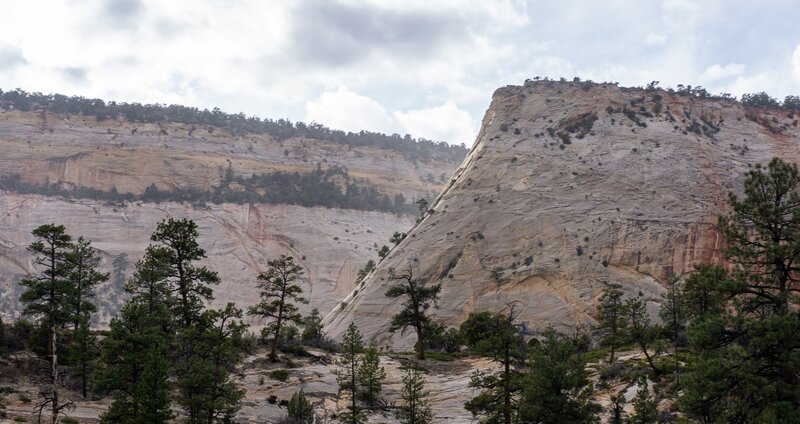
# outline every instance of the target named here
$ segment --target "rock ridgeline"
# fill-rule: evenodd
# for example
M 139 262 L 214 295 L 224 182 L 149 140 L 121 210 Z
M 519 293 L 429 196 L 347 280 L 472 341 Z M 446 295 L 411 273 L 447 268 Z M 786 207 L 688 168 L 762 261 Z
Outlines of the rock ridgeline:
M 658 304 L 663 281 L 689 272 L 701 261 L 721 262 L 722 237 L 715 227 L 717 216 L 725 210 L 729 191 L 740 191 L 745 172 L 755 164 L 766 164 L 774 155 L 797 164 L 800 151 L 799 111 L 749 108 L 731 99 L 694 97 L 661 90 L 622 88 L 612 84 L 530 81 L 521 86 L 509 86 L 496 90 L 474 147 L 425 217 L 352 294 L 324 320 L 329 334 L 337 338 L 351 321 L 357 324 L 370 342 L 405 347 L 413 346 L 411 335 L 389 334 L 389 322 L 400 306 L 383 295 L 391 284 L 390 269 L 413 269 L 425 282 L 442 284 L 441 298 L 432 316 L 448 325 L 457 326 L 473 311 L 506 309 L 513 306 L 521 322 L 534 332 L 550 325 L 563 329 L 592 325 L 595 305 L 605 285 L 616 284 L 629 294 L 645 297 L 652 311 Z

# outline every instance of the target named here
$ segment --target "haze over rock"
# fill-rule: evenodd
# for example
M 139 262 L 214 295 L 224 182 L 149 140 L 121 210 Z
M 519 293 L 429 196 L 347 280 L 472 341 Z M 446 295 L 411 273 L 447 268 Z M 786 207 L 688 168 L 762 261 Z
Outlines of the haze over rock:
M 643 295 L 653 313 L 667 278 L 684 274 L 703 261 L 722 263 L 721 237 L 714 225 L 726 204 L 728 191 L 740 191 L 745 172 L 757 163 L 766 164 L 774 155 L 796 164 L 800 150 L 799 113 L 784 110 L 753 109 L 731 100 L 680 95 L 662 90 L 628 89 L 611 84 L 541 81 L 496 90 L 474 147 L 425 217 L 349 297 L 324 320 L 330 335 L 337 338 L 351 321 L 356 323 L 369 341 L 408 348 L 413 344 L 412 334 L 389 334 L 390 317 L 399 311 L 399 305 L 383 295 L 391 283 L 390 269 L 412 269 L 429 284 L 442 283 L 442 294 L 432 318 L 456 327 L 473 311 L 515 308 L 519 320 L 534 332 L 550 325 L 560 329 L 592 326 L 595 303 L 606 285 L 617 284 L 630 295 Z

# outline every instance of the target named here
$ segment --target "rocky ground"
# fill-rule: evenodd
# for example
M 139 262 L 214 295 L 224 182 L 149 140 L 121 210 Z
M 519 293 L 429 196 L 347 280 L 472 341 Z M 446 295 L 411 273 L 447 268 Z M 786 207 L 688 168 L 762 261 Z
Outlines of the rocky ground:
M 307 357 L 281 356 L 281 362 L 271 364 L 266 357 L 267 351 L 262 349 L 245 359 L 235 380 L 246 391 L 242 407 L 236 418 L 236 423 L 279 423 L 287 416 L 285 404 L 301 387 L 313 404 L 320 423 L 333 423 L 337 414 L 345 409 L 347 399 L 338 398 L 338 387 L 334 373 L 336 356 L 320 350 L 310 349 Z M 484 358 L 470 357 L 416 362 L 412 354 L 386 353 L 380 356 L 387 375 L 381 393 L 382 403 L 369 414 L 369 423 L 397 423 L 394 414 L 394 406 L 400 402 L 402 367 L 413 362 L 424 370 L 435 423 L 472 423 L 478 421 L 462 406 L 478 393 L 467 386 L 474 371 L 494 368 L 494 364 Z M 623 391 L 628 402 L 625 412 L 632 413 L 631 401 L 638 390 L 637 380 L 649 372 L 639 351 L 624 351 L 619 354 L 619 365 L 612 371 L 599 359 L 589 364 L 587 369 L 595 387 L 594 400 L 604 407 L 603 420 L 608 416 L 612 396 Z M 35 380 L 37 360 L 31 355 L 24 355 L 0 363 L 0 387 L 12 387 L 16 392 L 6 396 L 8 406 L 6 419 L 0 422 L 36 422 L 32 412 L 38 396 L 38 386 Z M 98 417 L 108 408 L 109 400 L 81 400 L 78 392 L 68 389 L 64 398 L 75 401 L 75 407 L 66 414 L 82 423 L 99 423 Z M 669 392 L 672 379 L 665 375 L 656 385 L 650 380 L 650 390 L 659 400 L 659 410 L 668 411 L 672 408 L 674 395 Z M 273 378 L 272 373 L 276 370 L 288 370 L 288 378 L 284 381 Z M 669 361 L 669 355 L 662 355 L 660 360 Z

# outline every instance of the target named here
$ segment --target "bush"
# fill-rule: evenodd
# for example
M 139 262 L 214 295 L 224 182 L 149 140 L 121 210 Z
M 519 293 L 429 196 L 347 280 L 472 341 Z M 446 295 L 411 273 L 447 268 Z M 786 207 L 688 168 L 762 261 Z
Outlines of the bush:
M 277 380 L 283 382 L 287 381 L 289 376 L 289 371 L 285 369 L 277 369 L 279 370 L 274 370 L 270 373 L 270 377 L 275 380 Z
M 80 424 L 78 420 L 70 417 L 66 417 L 60 420 L 60 422 L 63 424 Z
M 314 421 L 314 414 L 312 405 L 306 398 L 302 389 L 293 395 L 287 406 L 287 410 L 291 423 L 298 424 L 312 424 Z

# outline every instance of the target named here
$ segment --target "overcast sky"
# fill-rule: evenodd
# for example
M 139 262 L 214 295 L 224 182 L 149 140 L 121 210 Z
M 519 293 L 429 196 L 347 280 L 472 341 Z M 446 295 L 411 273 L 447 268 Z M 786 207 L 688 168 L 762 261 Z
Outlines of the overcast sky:
M 620 0 L 616 1 L 576 0 L 520 1 L 464 0 L 66 0 L 62 1 L 0 0 L 0 88 L 100 97 L 107 100 L 174 103 L 267 117 L 317 122 L 342 130 L 369 130 L 405 134 L 471 145 L 493 91 L 502 85 L 517 84 L 535 76 L 588 78 L 597 81 L 616 81 L 623 85 L 642 85 L 657 79 L 666 87 L 681 84 L 701 85 L 713 92 L 740 94 L 764 90 L 776 97 L 800 93 L 800 2 L 793 0 Z

